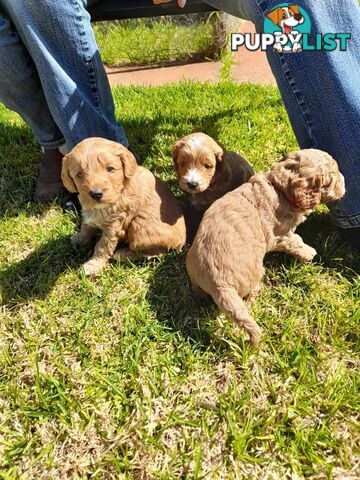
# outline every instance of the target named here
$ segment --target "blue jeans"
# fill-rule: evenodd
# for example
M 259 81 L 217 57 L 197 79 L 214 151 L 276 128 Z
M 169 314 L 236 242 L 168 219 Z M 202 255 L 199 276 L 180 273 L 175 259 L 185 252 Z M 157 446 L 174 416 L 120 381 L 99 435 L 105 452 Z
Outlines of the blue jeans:
M 294 131 L 301 148 L 315 147 L 328 152 L 336 159 L 345 178 L 347 193 L 341 200 L 329 205 L 332 214 L 337 225 L 344 229 L 360 226 L 360 8 L 357 0 L 296 0 L 294 3 L 305 9 L 311 18 L 312 30 L 311 39 L 315 33 L 335 33 L 352 32 L 347 51 L 319 52 L 276 53 L 271 46 L 267 52 L 267 57 L 277 83 Z M 280 0 L 204 0 L 209 4 L 234 15 L 251 21 L 255 24 L 257 32 L 263 32 L 264 20 L 266 14 L 280 4 L 285 3 Z
M 70 149 L 85 138 L 93 136 L 104 137 L 128 145 L 124 130 L 115 120 L 113 98 L 90 23 L 90 17 L 85 8 L 93 0 L 0 0 L 0 101 L 20 115 L 32 130 L 39 143 L 45 148 L 55 148 L 65 145 Z

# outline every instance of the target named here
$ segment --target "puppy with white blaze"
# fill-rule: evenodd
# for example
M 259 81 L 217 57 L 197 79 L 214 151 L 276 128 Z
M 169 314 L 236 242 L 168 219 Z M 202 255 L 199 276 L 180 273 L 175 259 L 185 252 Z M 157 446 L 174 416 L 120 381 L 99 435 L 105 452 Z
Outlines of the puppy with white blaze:
M 263 260 L 266 253 L 272 251 L 280 251 L 287 252 L 303 262 L 310 262 L 316 254 L 315 249 L 304 243 L 300 236 L 294 233 L 296 228 L 317 205 L 340 199 L 345 193 L 344 179 L 335 160 L 325 152 L 313 149 L 308 149 L 290 153 L 267 173 L 254 175 L 248 182 L 218 200 L 206 211 L 186 260 L 186 267 L 195 292 L 200 289 L 210 295 L 219 308 L 248 332 L 252 344 L 256 345 L 260 341 L 261 329 L 247 310 L 244 300 L 252 296 L 257 290 L 264 273 Z
M 254 173 L 253 169 L 247 161 L 235 152 L 227 151 L 219 144 L 209 136 L 201 132 L 188 135 L 175 143 L 173 147 L 173 159 L 177 172 L 180 188 L 189 194 L 192 206 L 198 211 L 203 213 L 213 202 L 228 192 L 238 187 L 248 180 Z

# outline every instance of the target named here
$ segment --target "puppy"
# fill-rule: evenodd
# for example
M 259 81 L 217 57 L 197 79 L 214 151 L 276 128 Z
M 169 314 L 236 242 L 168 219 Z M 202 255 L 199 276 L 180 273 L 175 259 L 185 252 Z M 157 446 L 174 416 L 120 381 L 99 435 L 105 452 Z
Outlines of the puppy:
M 186 136 L 174 144 L 173 149 L 173 159 L 177 172 L 180 188 L 190 195 L 191 202 L 195 209 L 203 213 L 214 201 L 243 184 L 254 174 L 254 170 L 247 161 L 236 153 L 227 151 L 210 137 L 203 133 L 195 133 Z
M 339 171 L 336 161 L 328 154 L 319 150 L 308 149 L 290 153 L 266 174 L 257 174 L 247 183 L 215 202 L 204 215 L 193 244 L 188 253 L 186 261 L 186 267 L 195 291 L 199 289 L 211 295 L 216 304 L 231 318 L 244 328 L 249 334 L 252 345 L 258 344 L 262 332 L 258 325 L 248 312 L 243 301 L 258 289 L 260 281 L 264 274 L 263 260 L 266 253 L 270 251 L 283 251 L 293 255 L 302 262 L 310 262 L 317 252 L 303 242 L 300 236 L 294 233 L 296 226 L 300 224 L 316 205 L 336 200 L 342 197 L 345 192 L 344 178 Z
M 185 224 L 182 212 L 173 195 L 166 185 L 145 168 L 137 165 L 135 158 L 129 150 L 117 143 L 101 138 L 88 138 L 80 143 L 63 159 L 62 172 L 62 179 L 65 186 L 70 192 L 79 192 L 79 199 L 82 206 L 83 220 L 80 233 L 72 237 L 72 242 L 85 244 L 90 242 L 100 230 L 101 236 L 96 245 L 93 257 L 84 264 L 85 275 L 95 275 L 102 269 L 114 253 L 119 241 L 129 243 L 129 249 L 121 249 L 116 253 L 120 260 L 135 258 L 137 251 L 146 256 L 158 255 L 172 249 L 181 249 L 185 242 L 186 235 Z

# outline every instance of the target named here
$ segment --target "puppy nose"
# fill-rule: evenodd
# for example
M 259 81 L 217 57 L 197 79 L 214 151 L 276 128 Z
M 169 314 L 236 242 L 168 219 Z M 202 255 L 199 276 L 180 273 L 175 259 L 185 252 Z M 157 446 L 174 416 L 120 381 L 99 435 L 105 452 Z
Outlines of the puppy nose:
M 95 200 L 100 200 L 102 198 L 103 194 L 103 190 L 99 189 L 89 190 L 89 195 Z
M 299 21 L 303 18 L 301 14 L 295 14 L 294 16 L 295 20 Z
M 187 181 L 186 184 L 189 188 L 194 188 L 198 187 L 199 183 L 198 181 L 192 180 L 191 181 Z

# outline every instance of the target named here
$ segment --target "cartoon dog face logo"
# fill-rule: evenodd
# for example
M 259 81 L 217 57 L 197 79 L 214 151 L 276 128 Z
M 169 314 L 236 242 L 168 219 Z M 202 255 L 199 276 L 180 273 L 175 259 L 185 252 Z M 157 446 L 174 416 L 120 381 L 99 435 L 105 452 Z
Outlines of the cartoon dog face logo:
M 290 5 L 290 4 L 286 7 L 279 7 L 267 14 L 267 18 L 269 18 L 273 23 L 281 28 L 283 33 L 290 34 L 296 26 L 304 22 L 304 16 L 300 13 L 298 5 Z

